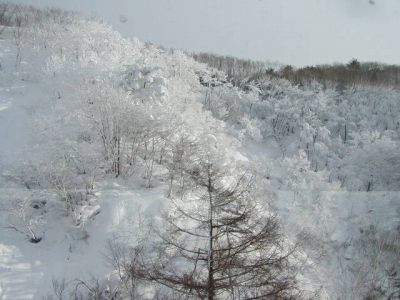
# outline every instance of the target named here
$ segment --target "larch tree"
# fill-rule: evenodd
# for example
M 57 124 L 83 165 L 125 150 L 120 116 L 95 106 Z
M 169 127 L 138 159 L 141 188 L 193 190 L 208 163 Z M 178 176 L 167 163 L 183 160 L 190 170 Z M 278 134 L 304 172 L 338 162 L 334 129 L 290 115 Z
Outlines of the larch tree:
M 156 226 L 157 240 L 144 252 L 141 262 L 133 265 L 131 272 L 138 276 L 165 286 L 174 292 L 192 299 L 291 299 L 299 296 L 296 290 L 295 272 L 289 261 L 294 250 L 285 244 L 277 219 L 252 195 L 252 177 L 245 173 L 240 176 L 228 176 L 223 169 L 208 161 L 198 161 L 193 163 L 189 169 L 184 170 L 187 177 L 191 178 L 192 188 L 178 199 L 172 198 L 169 212 L 163 217 L 160 227 Z

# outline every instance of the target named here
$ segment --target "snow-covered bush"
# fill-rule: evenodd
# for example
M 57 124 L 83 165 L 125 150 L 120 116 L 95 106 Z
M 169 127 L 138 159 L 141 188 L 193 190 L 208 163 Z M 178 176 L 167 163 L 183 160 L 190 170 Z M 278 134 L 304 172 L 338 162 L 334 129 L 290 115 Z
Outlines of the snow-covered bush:
M 4 229 L 9 229 L 14 230 L 25 235 L 28 240 L 32 243 L 39 243 L 42 239 L 44 234 L 43 225 L 44 225 L 43 214 L 46 213 L 45 208 L 46 202 L 45 200 L 37 201 L 33 201 L 28 198 L 24 199 L 13 199 L 7 203 L 2 203 L 0 210 L 7 213 L 6 220 L 7 218 L 6 224 L 4 224 Z

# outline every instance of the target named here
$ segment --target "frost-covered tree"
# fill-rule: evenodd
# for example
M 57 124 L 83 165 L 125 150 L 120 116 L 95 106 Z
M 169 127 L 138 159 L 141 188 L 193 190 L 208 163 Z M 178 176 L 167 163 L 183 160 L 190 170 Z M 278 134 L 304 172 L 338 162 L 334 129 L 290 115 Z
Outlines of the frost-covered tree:
M 342 184 L 351 190 L 361 190 L 365 191 L 380 190 L 398 190 L 400 187 L 400 156 L 398 143 L 385 136 L 381 136 L 378 132 L 366 133 L 356 139 L 353 153 L 343 160 L 340 170 L 342 177 Z

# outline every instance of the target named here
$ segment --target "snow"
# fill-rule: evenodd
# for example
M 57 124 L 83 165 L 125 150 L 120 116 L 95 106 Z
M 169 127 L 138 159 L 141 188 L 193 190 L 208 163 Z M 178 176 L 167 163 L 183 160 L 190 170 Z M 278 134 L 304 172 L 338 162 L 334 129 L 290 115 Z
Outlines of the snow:
M 301 284 L 311 292 L 320 289 L 322 299 L 339 298 L 338 288 L 352 266 L 344 271 L 339 263 L 360 259 L 354 253 L 364 231 L 374 228 L 379 232 L 393 232 L 400 222 L 400 199 L 395 180 L 388 179 L 387 165 L 396 165 L 396 148 L 399 144 L 394 109 L 398 92 L 369 88 L 346 96 L 355 107 L 347 108 L 347 100 L 336 106 L 326 107 L 330 96 L 321 91 L 304 91 L 283 81 L 268 81 L 255 90 L 263 91 L 262 101 L 228 84 L 222 84 L 206 66 L 195 62 L 180 51 L 165 50 L 133 40 L 127 40 L 104 24 L 79 19 L 66 27 L 55 25 L 53 35 L 43 30 L 27 36 L 22 51 L 22 63 L 15 67 L 16 47 L 8 31 L 0 38 L 0 289 L 0 299 L 40 299 L 50 293 L 52 279 L 72 281 L 76 279 L 107 278 L 113 273 L 112 267 L 106 263 L 107 241 L 118 239 L 133 245 L 138 232 L 138 222 L 144 219 L 150 222 L 158 217 L 167 205 L 167 165 L 156 164 L 150 173 L 150 163 L 139 156 L 137 166 L 122 165 L 125 173 L 117 179 L 105 171 L 108 167 L 102 156 L 102 146 L 98 139 L 99 123 L 103 122 L 119 126 L 134 138 L 141 138 L 142 131 L 126 130 L 125 123 L 138 126 L 152 142 L 167 152 L 172 145 L 179 149 L 179 140 L 205 145 L 204 157 L 225 167 L 228 175 L 236 166 L 255 173 L 258 187 L 257 195 L 266 200 L 282 222 L 285 233 L 290 242 L 303 242 L 299 261 L 304 262 Z M 334 137 L 332 131 L 346 119 L 349 111 L 360 112 L 352 115 L 353 143 L 344 144 L 340 135 Z M 26 219 L 42 239 L 37 243 L 30 242 L 22 219 L 12 211 L 18 204 L 26 205 Z M 366 179 L 360 176 L 367 172 L 385 179 L 378 187 L 392 189 L 387 191 L 359 192 Z M 58 186 L 59 181 L 66 185 L 73 185 L 73 195 L 81 197 L 73 214 L 67 215 L 66 202 L 71 193 L 64 193 L 70 186 Z M 367 105 L 382 95 L 386 96 L 388 110 L 383 109 L 379 115 Z M 340 163 L 352 181 L 346 186 L 339 186 L 336 165 Z M 199 75 L 216 81 L 216 87 L 212 90 L 200 84 Z M 321 124 L 321 116 L 337 113 L 327 124 Z M 167 136 L 168 144 L 156 139 L 156 130 Z M 388 120 L 390 130 L 372 131 Z M 378 157 L 378 153 L 388 154 L 375 164 L 369 159 Z M 307 146 L 314 141 L 318 139 L 311 151 Z M 326 162 L 326 167 L 317 169 L 320 162 Z M 276 120 L 276 129 L 269 124 Z
M 148 190 L 129 188 L 118 183 L 110 183 L 95 194 L 102 209 L 100 213 L 95 216 L 93 220 L 84 227 L 72 226 L 70 220 L 60 207 L 57 214 L 52 210 L 46 214 L 46 223 L 43 241 L 37 244 L 29 243 L 23 236 L 12 231 L 6 231 L 2 230 L 0 248 L 0 299 L 40 299 L 50 293 L 52 279 L 62 280 L 87 279 L 91 276 L 102 277 L 112 272 L 112 267 L 106 263 L 105 258 L 108 241 L 117 238 L 123 238 L 125 242 L 134 241 L 136 223 L 140 213 L 149 216 L 157 215 L 162 207 L 162 203 L 164 199 L 163 192 L 158 189 Z M 21 192 L 16 189 L 7 193 L 17 197 Z M 1 202 L 5 202 L 3 190 Z M 93 208 L 96 212 L 97 206 Z
M 149 191 L 139 187 L 126 187 L 119 183 L 110 183 L 94 192 L 95 205 L 83 205 L 79 211 L 79 226 L 74 225 L 57 199 L 53 190 L 30 191 L 20 187 L 7 179 L 11 169 L 22 160 L 33 160 L 48 156 L 49 149 L 45 150 L 36 142 L 43 139 L 43 126 L 35 127 L 39 118 L 45 125 L 48 113 L 55 113 L 54 91 L 63 86 L 49 78 L 34 78 L 30 72 L 41 73 L 40 64 L 43 58 L 33 52 L 25 51 L 22 65 L 18 71 L 14 71 L 15 47 L 8 39 L 0 39 L 1 59 L 2 70 L 0 74 L 0 164 L 2 173 L 0 202 L 3 207 L 18 199 L 43 199 L 47 201 L 42 219 L 43 240 L 38 244 L 30 243 L 24 235 L 13 230 L 4 230 L 9 218 L 7 212 L 0 210 L 0 295 L 0 299 L 39 299 L 51 293 L 51 279 L 63 280 L 85 279 L 94 276 L 101 278 L 112 272 L 112 268 L 106 264 L 104 257 L 108 240 L 114 239 L 118 235 L 124 236 L 126 241 L 133 240 L 135 221 L 141 211 L 146 215 L 153 215 L 160 208 L 164 193 L 156 188 Z M 72 77 L 68 80 L 76 80 Z

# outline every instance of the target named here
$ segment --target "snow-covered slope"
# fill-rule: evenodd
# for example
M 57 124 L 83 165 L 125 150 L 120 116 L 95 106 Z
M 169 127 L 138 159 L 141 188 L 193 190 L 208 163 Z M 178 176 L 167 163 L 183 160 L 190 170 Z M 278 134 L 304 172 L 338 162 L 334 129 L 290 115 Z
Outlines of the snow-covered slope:
M 206 67 L 192 68 L 199 65 L 178 51 L 167 51 L 136 41 L 126 40 L 106 25 L 66 15 L 62 22 L 45 18 L 42 24 L 30 23 L 21 36 L 22 46 L 18 50 L 14 38 L 14 28 L 7 28 L 1 37 L 1 77 L 0 154 L 1 176 L 0 293 L 0 299 L 39 299 L 52 293 L 52 280 L 66 280 L 98 278 L 102 280 L 111 274 L 113 269 L 106 259 L 108 242 L 114 240 L 133 241 L 139 216 L 153 217 L 159 215 L 164 204 L 168 186 L 164 182 L 166 167 L 154 166 L 154 175 L 150 176 L 146 161 L 138 157 L 139 163 L 131 161 L 121 166 L 121 176 L 107 175 L 109 166 L 103 162 L 98 122 L 103 117 L 111 116 L 110 122 L 125 122 L 125 118 L 145 131 L 143 136 L 154 142 L 154 132 L 158 131 L 177 141 L 187 135 L 192 140 L 204 139 L 206 143 L 220 141 L 229 149 L 236 143 L 225 134 L 223 122 L 214 119 L 209 112 L 203 110 L 199 100 L 203 95 L 195 72 Z M 70 206 L 73 196 L 80 198 L 72 211 Z M 232 156 L 242 159 L 238 153 L 230 152 Z M 15 56 L 19 50 L 21 54 L 21 62 Z M 90 107 L 98 104 L 95 110 Z
M 290 243 L 299 242 L 300 285 L 303 290 L 314 292 L 327 299 L 357 299 L 370 292 L 367 288 L 369 280 L 378 280 L 379 287 L 393 290 L 392 282 L 385 272 L 392 267 L 398 268 L 398 232 L 400 199 L 397 192 L 349 193 L 347 189 L 362 189 L 365 179 L 357 181 L 358 173 L 375 175 L 384 162 L 388 168 L 375 182 L 378 190 L 396 190 L 398 174 L 387 166 L 397 165 L 399 140 L 397 91 L 392 91 L 385 103 L 391 109 L 377 114 L 367 111 L 347 125 L 353 133 L 351 146 L 344 145 L 340 124 L 347 118 L 348 105 L 354 110 L 362 107 L 363 99 L 355 104 L 329 101 L 337 96 L 320 90 L 304 91 L 285 81 L 268 81 L 245 92 L 227 83 L 222 74 L 196 62 L 179 51 L 161 49 L 138 41 L 124 39 L 104 23 L 93 20 L 84 20 L 74 15 L 64 14 L 57 17 L 47 16 L 37 22 L 32 22 L 17 36 L 13 27 L 6 29 L 0 39 L 0 186 L 2 190 L 0 199 L 0 299 L 40 299 L 52 292 L 52 279 L 72 281 L 110 278 L 114 268 L 106 261 L 109 240 L 123 240 L 126 244 L 134 243 L 142 217 L 157 219 L 169 196 L 179 185 L 171 175 L 182 146 L 211 155 L 229 171 L 233 165 L 250 171 L 256 175 L 259 195 L 271 204 L 283 224 Z M 364 133 L 378 128 L 383 115 L 387 128 L 373 139 Z M 364 165 L 377 151 L 386 155 L 371 168 Z M 368 95 L 364 99 L 377 97 L 374 90 L 359 88 Z M 322 117 L 337 123 L 328 125 L 320 122 Z M 339 184 L 341 170 L 345 170 L 344 180 Z M 368 116 L 376 122 L 365 123 Z M 380 258 L 372 260 L 377 252 Z

